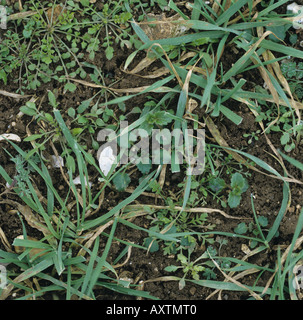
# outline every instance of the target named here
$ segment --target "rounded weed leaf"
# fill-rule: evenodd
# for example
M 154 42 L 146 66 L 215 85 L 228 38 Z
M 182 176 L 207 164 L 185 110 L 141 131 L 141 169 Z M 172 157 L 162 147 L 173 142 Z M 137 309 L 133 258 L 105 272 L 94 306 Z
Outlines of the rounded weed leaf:
M 229 195 L 228 200 L 228 204 L 230 208 L 234 208 L 238 206 L 239 205 L 241 200 L 241 196 L 239 195 L 232 194 L 232 191 Z
M 242 222 L 241 224 L 240 222 L 234 230 L 234 232 L 241 235 L 246 233 L 248 229 L 247 225 L 245 224 L 247 223 Z
M 224 189 L 226 185 L 225 181 L 224 180 L 224 179 L 217 177 L 218 178 L 211 179 L 209 182 L 209 186 L 212 191 L 216 193 L 218 193 Z
M 128 174 L 124 172 L 125 173 L 118 172 L 113 179 L 113 182 L 115 186 L 118 191 L 124 191 L 127 187 L 129 184 L 131 180 Z
M 232 193 L 235 194 L 239 195 L 247 190 L 249 186 L 247 180 L 241 175 L 243 174 L 236 172 L 238 173 L 233 174 L 231 181 Z

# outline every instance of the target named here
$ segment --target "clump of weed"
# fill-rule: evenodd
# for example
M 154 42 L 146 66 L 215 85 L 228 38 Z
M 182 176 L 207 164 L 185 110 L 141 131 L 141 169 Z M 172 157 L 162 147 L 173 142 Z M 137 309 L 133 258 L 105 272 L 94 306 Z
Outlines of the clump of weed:
M 87 72 L 84 64 L 87 52 L 90 60 L 94 61 L 96 52 L 104 46 L 107 59 L 112 59 L 114 52 L 113 43 L 120 43 L 121 47 L 126 46 L 130 48 L 135 41 L 131 35 L 128 22 L 132 15 L 122 10 L 119 2 L 111 1 L 104 5 L 102 12 L 97 12 L 89 1 L 80 1 L 80 4 L 74 1 L 67 1 L 63 4 L 55 2 L 46 2 L 29 0 L 24 5 L 24 10 L 36 12 L 16 21 L 9 22 L 8 27 L 0 44 L 0 80 L 7 84 L 9 74 L 16 70 L 19 74 L 15 81 L 19 83 L 19 91 L 30 90 L 35 90 L 43 83 L 47 83 L 54 79 L 64 84 L 64 89 L 73 92 L 76 88 L 75 84 L 70 81 L 71 78 L 79 77 L 85 80 Z

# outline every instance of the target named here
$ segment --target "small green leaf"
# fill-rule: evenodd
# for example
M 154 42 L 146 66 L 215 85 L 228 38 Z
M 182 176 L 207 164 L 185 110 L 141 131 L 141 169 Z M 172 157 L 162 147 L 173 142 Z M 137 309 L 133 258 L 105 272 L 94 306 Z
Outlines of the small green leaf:
M 50 56 L 45 56 L 47 57 L 43 57 L 42 60 L 44 63 L 48 64 L 48 65 L 52 63 L 52 60 Z
M 171 265 L 172 266 L 168 266 L 164 268 L 164 271 L 170 272 L 174 272 L 178 270 L 179 268 L 177 266 Z
M 80 77 L 83 79 L 85 79 L 87 75 L 87 74 L 83 69 L 80 73 Z
M 36 70 L 37 66 L 34 64 L 30 64 L 29 66 L 28 64 L 28 68 L 31 72 L 32 71 Z
M 64 89 L 67 91 L 74 92 L 76 89 L 77 88 L 76 85 L 70 82 L 69 82 L 65 84 Z
M 283 135 L 282 135 L 280 140 L 282 145 L 285 145 L 289 142 L 290 138 L 290 134 L 288 132 L 284 132 Z
M 298 38 L 297 34 L 291 34 L 289 37 L 289 41 L 292 45 L 296 45 L 294 44 L 296 43 Z
M 82 116 L 80 116 L 77 121 L 78 121 L 79 124 L 84 125 L 88 123 L 89 121 L 86 117 Z
M 7 76 L 6 72 L 2 69 L 1 71 L 0 69 L 0 80 L 1 78 L 6 86 L 7 83 Z
M 286 35 L 286 30 L 284 25 L 280 25 L 282 26 L 267 27 L 267 30 L 273 32 L 273 34 L 270 34 L 269 37 L 270 40 L 276 42 L 283 41 L 285 39 Z M 278 37 L 279 39 L 275 38 Z
M 228 204 L 230 208 L 234 208 L 238 206 L 240 203 L 241 197 L 240 195 L 236 195 L 231 192 L 229 194 L 228 200 Z
M 20 109 L 21 112 L 29 116 L 35 116 L 37 114 L 37 110 L 29 107 L 27 106 L 22 106 Z
M 184 255 L 180 253 L 180 254 L 177 255 L 178 260 L 182 263 L 180 264 L 182 264 L 186 265 L 187 263 L 187 259 Z
M 182 290 L 185 286 L 186 285 L 185 280 L 184 278 L 181 278 L 179 282 L 179 290 Z
M 48 95 L 49 103 L 50 103 L 52 107 L 56 108 L 57 107 L 56 98 L 52 91 L 48 91 Z
M 30 141 L 33 141 L 42 137 L 44 135 L 42 134 L 34 134 L 32 135 L 27 137 L 22 141 L 28 141 L 26 142 Z
M 64 52 L 66 53 L 62 53 L 61 57 L 63 58 L 61 59 L 67 59 L 71 57 L 71 54 L 68 52 Z
M 218 193 L 224 189 L 226 185 L 225 181 L 224 180 L 224 179 L 217 177 L 215 178 L 210 180 L 209 182 L 209 186 L 212 191 L 216 193 Z
M 137 164 L 137 167 L 142 174 L 148 174 L 150 171 L 152 167 L 152 164 L 150 163 L 146 164 L 142 164 L 142 162 L 141 162 Z
M 55 71 L 58 72 L 62 71 L 63 70 L 63 66 L 60 65 L 56 67 Z
M 114 51 L 113 47 L 108 46 L 105 51 L 106 57 L 109 61 L 110 60 L 113 58 Z
M 44 116 L 46 119 L 48 121 L 52 123 L 54 122 L 54 120 L 53 116 L 49 113 L 45 113 Z
M 293 142 L 290 144 L 285 145 L 284 149 L 287 153 L 288 152 L 292 151 L 295 147 L 295 143 Z
M 68 110 L 68 115 L 73 118 L 75 117 L 76 112 L 74 108 L 70 107 Z
M 234 230 L 234 232 L 241 235 L 246 233 L 248 229 L 246 223 L 242 222 L 241 224 L 240 222 Z
M 95 123 L 96 123 L 97 126 L 100 127 L 104 126 L 104 121 L 102 119 L 98 118 Z
M 150 237 L 149 237 L 144 240 L 144 246 L 147 248 L 149 248 L 149 252 L 154 253 L 152 252 L 157 252 L 159 249 L 159 245 L 157 241 Z
M 93 139 L 92 140 L 92 147 L 94 150 L 98 150 L 99 148 L 100 147 L 98 142 Z
M 248 185 L 247 180 L 243 177 L 241 173 L 237 172 L 233 174 L 231 180 L 232 193 L 235 195 L 239 195 L 244 192 L 248 189 Z
M 69 170 L 73 173 L 75 172 L 76 166 L 75 161 L 73 157 L 69 155 L 70 156 L 67 156 L 66 162 L 66 166 L 68 169 Z
M 266 227 L 268 224 L 268 220 L 267 218 L 263 216 L 259 216 L 258 219 L 258 221 L 261 227 Z
M 32 30 L 24 29 L 23 32 L 23 36 L 26 38 L 30 38 L 31 34 L 32 34 Z
M 123 173 L 119 172 L 120 173 L 117 173 L 113 179 L 113 182 L 115 186 L 118 191 L 124 191 L 127 187 L 129 184 L 131 180 L 128 174 L 127 173 Z
M 72 131 L 71 132 L 73 136 L 76 136 L 80 134 L 81 132 L 82 134 L 83 128 L 74 128 L 70 130 Z
M 91 100 L 92 99 L 90 99 L 82 101 L 77 110 L 77 112 L 81 114 L 82 113 L 90 106 Z
M 90 2 L 89 0 L 80 0 L 80 3 L 85 7 L 89 6 Z

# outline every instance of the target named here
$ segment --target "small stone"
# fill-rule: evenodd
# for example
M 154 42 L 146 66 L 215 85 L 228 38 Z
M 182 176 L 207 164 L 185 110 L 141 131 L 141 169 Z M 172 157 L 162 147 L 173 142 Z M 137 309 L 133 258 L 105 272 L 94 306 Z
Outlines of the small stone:
M 295 207 L 291 207 L 288 209 L 289 213 L 294 213 L 295 211 Z
M 191 287 L 190 290 L 189 290 L 191 295 L 195 295 L 195 294 L 197 290 L 195 287 Z

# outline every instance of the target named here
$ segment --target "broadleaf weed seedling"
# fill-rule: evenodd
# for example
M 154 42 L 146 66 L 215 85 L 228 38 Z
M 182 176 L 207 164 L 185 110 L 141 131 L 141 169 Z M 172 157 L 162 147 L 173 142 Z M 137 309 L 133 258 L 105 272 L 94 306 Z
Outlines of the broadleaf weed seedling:
M 292 92 L 299 100 L 303 100 L 303 62 L 298 62 L 298 63 L 292 60 L 284 61 L 281 65 L 281 70 L 284 76 L 285 76 L 289 83 L 290 88 Z
M 88 75 L 84 66 L 85 51 L 89 53 L 89 59 L 93 61 L 96 53 L 102 45 L 105 49 L 107 59 L 112 59 L 114 51 L 113 42 L 120 42 L 121 47 L 126 46 L 130 48 L 135 42 L 130 33 L 128 22 L 132 15 L 122 10 L 119 2 L 113 1 L 104 5 L 102 12 L 96 12 L 89 1 L 81 1 L 81 5 L 73 1 L 65 1 L 64 3 L 28 0 L 24 5 L 24 10 L 34 10 L 36 14 L 20 19 L 15 22 L 10 22 L 8 30 L 4 33 L 4 38 L 0 44 L 0 58 L 2 63 L 0 69 L 0 79 L 6 84 L 9 73 L 19 69 L 18 73 L 19 91 L 36 89 L 43 83 L 47 83 L 54 79 L 65 84 L 65 90 L 74 92 L 77 86 L 68 79 L 78 76 L 83 79 Z M 102 41 L 101 37 L 101 31 L 106 33 Z M 23 32 L 18 32 L 19 27 L 22 27 Z
M 281 144 L 286 152 L 289 152 L 295 149 L 296 145 L 300 143 L 302 135 L 303 127 L 302 123 L 296 123 L 293 110 L 289 110 L 287 107 L 280 105 L 278 111 L 275 105 L 264 102 L 259 101 L 259 103 L 264 105 L 259 107 L 258 111 L 258 115 L 254 121 L 258 122 L 262 121 L 266 127 L 265 132 L 268 133 L 272 132 L 276 132 L 281 134 L 280 140 Z M 259 92 L 263 92 L 263 88 L 258 87 L 257 89 Z M 273 125 L 272 123 L 275 121 Z
M 258 134 L 262 133 L 261 132 L 261 130 L 257 130 L 256 132 L 252 132 L 244 134 L 243 133 L 243 137 L 248 138 L 249 138 L 248 140 L 248 144 L 252 144 L 254 141 L 258 141 L 259 139 Z
M 166 198 L 167 203 L 170 207 L 170 209 L 164 209 L 158 210 L 152 214 L 148 215 L 151 220 L 152 227 L 149 229 L 158 232 L 165 230 L 165 234 L 175 233 L 190 232 L 194 232 L 201 229 L 208 230 L 214 230 L 215 225 L 207 222 L 208 214 L 206 213 L 193 213 L 182 211 L 184 212 L 179 213 L 179 211 L 174 209 L 175 205 L 179 205 L 176 203 L 169 197 Z M 199 241 L 203 244 L 207 243 L 211 244 L 213 243 L 213 239 L 207 235 L 201 236 L 199 233 L 196 238 L 190 235 L 182 237 L 180 243 L 169 241 L 163 241 L 163 251 L 165 255 L 175 254 L 183 248 L 194 245 L 195 247 Z M 153 241 L 159 243 L 159 239 L 153 239 Z M 157 245 L 157 250 L 159 249 L 159 245 Z
M 19 83 L 19 90 L 32 89 L 34 90 L 42 84 L 49 82 L 54 79 L 64 83 L 66 77 L 73 77 L 72 68 L 78 74 L 85 72 L 79 61 L 81 54 L 78 55 L 77 40 L 79 36 L 79 27 L 73 9 L 69 6 L 57 4 L 56 2 L 47 4 L 40 1 L 35 1 L 29 0 L 24 6 L 24 10 L 34 10 L 36 14 L 19 20 L 15 23 L 16 31 L 21 25 L 23 30 L 22 35 L 9 29 L 5 34 L 3 42 L 9 49 L 8 56 L 13 56 L 16 62 L 12 64 L 8 61 L 2 65 L 1 72 L 2 80 L 7 79 L 7 73 L 11 72 L 15 69 L 19 68 L 19 77 L 17 80 Z M 65 86 L 65 90 L 74 91 L 76 87 L 73 83 L 67 82 Z M 74 36 L 72 40 L 62 37 L 62 34 L 66 34 L 68 28 Z M 70 62 L 66 60 L 70 58 Z M 75 68 L 77 64 L 79 68 Z M 64 75 L 62 78 L 62 70 Z
M 26 115 L 34 117 L 40 127 L 40 133 L 32 135 L 24 139 L 24 141 L 32 141 L 47 137 L 43 142 L 44 143 L 39 144 L 39 148 L 42 150 L 44 149 L 43 145 L 49 140 L 51 139 L 54 141 L 61 137 L 61 131 L 59 125 L 51 114 L 42 110 L 38 110 L 35 102 L 28 101 L 26 104 L 20 107 L 20 111 Z M 49 102 L 53 108 L 57 107 L 54 94 L 50 91 L 48 95 L 49 97 Z M 43 122 L 43 125 L 39 124 Z
M 246 222 L 240 222 L 234 230 L 234 232 L 240 235 L 248 234 L 249 233 L 253 234 L 256 238 L 260 238 L 261 236 L 261 234 L 259 229 L 257 226 L 256 222 L 244 223 Z M 266 228 L 268 225 L 268 220 L 266 217 L 262 216 L 258 216 L 257 219 L 257 221 L 261 228 Z M 250 244 L 251 249 L 253 249 L 257 246 L 258 242 L 257 240 L 253 239 L 251 239 Z
M 190 202 L 188 204 L 193 207 L 200 205 L 205 205 L 209 196 L 221 204 L 224 208 L 228 205 L 233 208 L 239 205 L 241 198 L 241 194 L 247 190 L 248 184 L 245 177 L 249 177 L 250 173 L 241 165 L 235 163 L 231 155 L 225 156 L 220 150 L 206 146 L 205 169 L 203 175 L 197 177 L 192 175 L 192 177 Z M 222 192 L 225 189 L 230 189 L 227 203 Z M 181 194 L 183 189 L 185 186 L 185 181 L 178 184 L 181 189 L 182 190 L 176 194 Z M 223 174 L 227 174 L 230 178 L 230 185 L 223 178 Z
M 132 17 L 131 13 L 125 10 L 124 6 L 121 6 L 122 0 L 117 1 L 113 1 L 105 2 L 101 11 L 96 11 L 93 4 L 92 6 L 88 1 L 83 1 L 81 2 L 84 6 L 87 13 L 91 15 L 92 21 L 86 20 L 86 22 L 89 26 L 87 33 L 83 36 L 86 40 L 90 39 L 90 43 L 88 44 L 87 49 L 89 52 L 89 58 L 94 61 L 95 53 L 100 46 L 104 47 L 107 60 L 112 60 L 114 53 L 113 43 L 119 43 L 121 48 L 125 47 L 130 48 L 137 42 L 136 37 L 132 36 L 129 22 Z M 105 35 L 101 42 L 99 38 L 101 31 L 105 31 Z
M 177 255 L 177 260 L 182 264 L 179 266 L 173 265 L 167 266 L 164 270 L 168 272 L 175 272 L 180 269 L 185 273 L 179 282 L 179 288 L 180 290 L 184 288 L 186 283 L 186 279 L 188 279 L 188 276 L 195 280 L 200 280 L 202 276 L 203 278 L 208 280 L 218 278 L 214 270 L 216 266 L 214 260 L 223 270 L 230 268 L 231 262 L 227 259 L 222 259 L 219 257 L 217 257 L 217 250 L 213 246 L 209 246 L 206 251 L 193 261 L 191 261 L 191 256 L 194 251 L 194 244 L 192 244 L 186 248 L 187 252 L 187 256 L 183 253 L 184 249 Z M 219 240 L 220 250 L 222 246 L 227 244 L 226 238 L 222 240 Z M 204 260 L 203 262 L 200 260 Z

